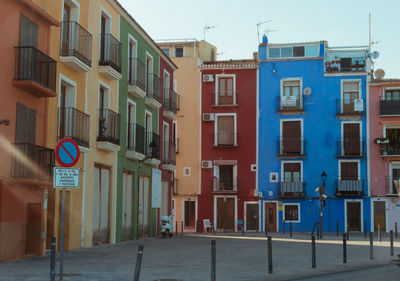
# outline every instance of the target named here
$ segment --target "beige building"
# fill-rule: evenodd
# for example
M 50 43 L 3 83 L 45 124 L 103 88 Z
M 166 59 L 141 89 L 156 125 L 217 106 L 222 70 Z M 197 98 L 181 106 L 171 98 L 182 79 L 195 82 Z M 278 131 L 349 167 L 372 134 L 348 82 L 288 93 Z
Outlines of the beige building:
M 176 170 L 175 174 L 176 180 L 173 199 L 174 220 L 178 225 L 178 231 L 182 230 L 182 224 L 186 232 L 196 231 L 197 213 L 197 195 L 200 191 L 201 182 L 201 152 L 200 148 L 201 100 L 201 80 L 201 75 L 199 67 L 204 61 L 215 61 L 217 56 L 217 48 L 205 41 L 198 41 L 194 39 L 189 40 L 161 40 L 157 42 L 160 47 L 172 60 L 178 67 L 174 74 L 174 86 L 176 91 L 180 93 L 180 98 L 177 122 L 176 138 L 177 138 Z

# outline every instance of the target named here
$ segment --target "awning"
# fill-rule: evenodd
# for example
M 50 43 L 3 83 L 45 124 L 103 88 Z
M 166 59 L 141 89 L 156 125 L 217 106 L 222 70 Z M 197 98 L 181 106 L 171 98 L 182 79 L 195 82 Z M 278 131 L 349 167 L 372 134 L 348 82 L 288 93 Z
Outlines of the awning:
M 237 165 L 237 160 L 214 160 L 214 165 L 233 165 L 231 166 Z

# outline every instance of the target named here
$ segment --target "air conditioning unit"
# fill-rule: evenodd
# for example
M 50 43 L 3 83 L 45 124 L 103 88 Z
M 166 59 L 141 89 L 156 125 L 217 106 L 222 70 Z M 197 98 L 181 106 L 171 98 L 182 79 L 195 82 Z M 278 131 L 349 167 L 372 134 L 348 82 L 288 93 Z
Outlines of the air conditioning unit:
M 212 74 L 204 74 L 203 77 L 203 82 L 212 82 L 214 81 L 213 76 Z
M 203 113 L 203 121 L 214 121 L 214 114 L 212 113 Z
M 213 168 L 213 162 L 211 161 L 203 161 L 201 162 L 202 168 L 206 169 L 211 168 Z

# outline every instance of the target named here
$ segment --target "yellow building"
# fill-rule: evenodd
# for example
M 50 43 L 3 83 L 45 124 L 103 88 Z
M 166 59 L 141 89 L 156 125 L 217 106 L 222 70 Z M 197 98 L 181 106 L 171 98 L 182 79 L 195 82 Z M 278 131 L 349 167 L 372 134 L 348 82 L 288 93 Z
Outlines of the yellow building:
M 181 231 L 182 224 L 185 232 L 196 231 L 197 213 L 197 195 L 200 191 L 201 182 L 201 152 L 200 148 L 201 100 L 200 90 L 201 80 L 201 74 L 199 68 L 203 61 L 216 61 L 217 51 L 216 47 L 203 40 L 201 41 L 194 40 L 163 40 L 157 42 L 160 47 L 172 60 L 178 67 L 174 74 L 176 89 L 180 94 L 180 102 L 177 121 L 177 138 L 178 148 L 176 156 L 176 185 L 174 191 L 173 202 L 173 207 L 175 215 L 174 219 L 178 224 L 178 231 Z

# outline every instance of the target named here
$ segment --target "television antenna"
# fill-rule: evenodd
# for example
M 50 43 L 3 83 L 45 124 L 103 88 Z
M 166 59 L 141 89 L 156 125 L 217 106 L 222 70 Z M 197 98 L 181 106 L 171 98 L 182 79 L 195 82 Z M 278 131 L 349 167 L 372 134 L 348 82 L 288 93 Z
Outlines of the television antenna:
M 257 28 L 258 43 L 260 43 L 259 36 L 259 30 L 261 25 L 271 22 L 273 20 L 266 20 L 268 21 L 259 22 L 256 24 Z M 269 33 L 270 32 L 275 31 L 277 30 L 269 29 L 268 27 L 265 31 L 265 33 Z

